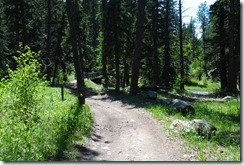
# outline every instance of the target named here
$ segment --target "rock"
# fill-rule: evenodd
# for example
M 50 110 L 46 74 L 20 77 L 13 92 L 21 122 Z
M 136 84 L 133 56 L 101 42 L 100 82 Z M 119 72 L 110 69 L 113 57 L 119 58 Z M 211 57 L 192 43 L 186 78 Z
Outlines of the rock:
M 165 105 L 170 105 L 170 102 L 162 98 L 158 98 L 157 101 L 159 103 Z
M 174 130 L 176 132 L 182 131 L 187 132 L 196 132 L 195 129 L 195 127 L 193 125 L 193 121 L 185 121 L 177 119 L 175 120 L 174 120 L 170 126 L 170 129 Z
M 197 133 L 198 131 L 198 134 L 202 136 L 206 136 L 210 138 L 213 135 L 215 135 L 215 133 L 217 130 L 217 128 L 211 124 L 203 120 L 198 119 L 194 119 L 193 121 L 194 127 L 196 131 Z
M 183 114 L 183 116 L 187 115 L 188 114 L 193 115 L 195 112 L 195 110 L 192 105 L 184 101 L 178 99 L 174 99 L 172 102 L 172 107 L 176 109 Z
M 157 97 L 157 92 L 153 91 L 148 91 L 147 94 L 147 98 L 155 100 Z
M 213 134 L 214 136 L 216 131 L 217 131 L 216 127 L 215 127 L 211 124 L 203 120 L 197 119 L 195 119 L 191 121 L 185 121 L 177 119 L 175 120 L 174 120 L 170 126 L 170 129 L 174 130 L 174 132 L 184 131 L 185 132 L 194 132 L 201 136 L 204 136 L 208 138 L 208 139 L 212 137 Z

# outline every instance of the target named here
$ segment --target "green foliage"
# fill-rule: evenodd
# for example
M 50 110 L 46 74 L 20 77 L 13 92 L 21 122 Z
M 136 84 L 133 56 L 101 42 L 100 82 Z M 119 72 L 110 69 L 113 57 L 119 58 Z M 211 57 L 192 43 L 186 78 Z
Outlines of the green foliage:
M 65 91 L 65 101 L 62 102 L 60 96 L 60 89 L 55 89 L 46 87 L 46 84 L 42 78 L 40 78 L 40 73 L 39 71 L 40 65 L 37 60 L 39 53 L 32 52 L 29 47 L 20 45 L 19 58 L 15 57 L 16 61 L 18 65 L 16 70 L 9 69 L 9 76 L 0 83 L 0 101 L 1 99 L 0 110 L 0 160 L 7 161 L 32 161 L 55 160 L 59 158 L 57 155 L 62 156 L 63 151 L 71 144 L 74 139 L 82 140 L 84 136 L 89 134 L 92 118 L 88 106 L 79 106 L 74 96 Z
M 11 118 L 15 118 L 22 121 L 26 122 L 35 121 L 37 120 L 37 113 L 40 109 L 38 102 L 40 99 L 39 93 L 41 92 L 42 88 L 46 83 L 40 78 L 40 65 L 37 60 L 40 55 L 39 53 L 36 53 L 30 50 L 29 46 L 24 46 L 20 43 L 20 50 L 17 52 L 21 55 L 18 57 L 14 57 L 18 66 L 16 70 L 8 69 L 9 74 L 7 79 L 3 82 L 6 84 L 3 95 L 5 96 L 3 102 L 3 110 L 7 110 L 11 109 L 12 110 L 5 113 Z M 27 123 L 30 124 L 32 123 Z

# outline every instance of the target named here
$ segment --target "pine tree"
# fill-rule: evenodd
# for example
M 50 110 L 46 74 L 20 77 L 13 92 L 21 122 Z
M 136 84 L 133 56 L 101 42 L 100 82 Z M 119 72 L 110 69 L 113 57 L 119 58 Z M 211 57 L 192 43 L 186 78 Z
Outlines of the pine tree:
M 141 56 L 142 40 L 144 30 L 143 27 L 145 16 L 145 11 L 144 11 L 146 4 L 146 0 L 139 0 L 138 3 L 137 14 L 136 29 L 135 48 L 133 60 L 132 67 L 132 77 L 131 81 L 130 94 L 135 95 L 137 94 L 138 90 L 138 85 L 139 73 Z
M 72 47 L 74 62 L 75 70 L 77 81 L 78 96 L 79 104 L 85 104 L 84 82 L 83 70 L 82 69 L 83 63 L 82 65 L 83 60 L 80 58 L 82 58 L 82 54 L 79 54 L 78 45 L 78 36 L 77 29 L 79 25 L 79 21 L 75 18 L 77 18 L 79 14 L 79 3 L 75 0 L 67 0 L 66 3 L 67 6 L 66 6 L 69 23 L 70 27 L 70 31 Z

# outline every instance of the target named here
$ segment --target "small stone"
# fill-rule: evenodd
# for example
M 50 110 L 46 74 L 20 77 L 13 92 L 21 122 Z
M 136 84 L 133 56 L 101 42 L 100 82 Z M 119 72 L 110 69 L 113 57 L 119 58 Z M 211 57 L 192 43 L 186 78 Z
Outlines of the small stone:
M 170 102 L 162 98 L 158 98 L 157 101 L 159 103 L 165 105 L 169 105 L 170 103 Z
M 147 98 L 155 100 L 157 97 L 157 92 L 153 91 L 148 91 L 146 97 L 147 95 Z
M 178 99 L 174 99 L 172 102 L 172 107 L 176 109 L 183 114 L 183 116 L 187 115 L 188 114 L 194 114 L 195 112 L 195 110 L 192 105 L 184 101 Z

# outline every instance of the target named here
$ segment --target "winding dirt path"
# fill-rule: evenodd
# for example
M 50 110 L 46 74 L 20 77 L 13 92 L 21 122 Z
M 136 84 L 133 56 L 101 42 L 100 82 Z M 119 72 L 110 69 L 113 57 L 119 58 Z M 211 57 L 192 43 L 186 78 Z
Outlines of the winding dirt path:
M 86 103 L 90 105 L 94 118 L 94 132 L 91 138 L 85 146 L 81 147 L 77 158 L 82 161 L 184 161 L 183 154 L 183 143 L 167 136 L 165 131 L 159 121 L 153 118 L 149 112 L 141 108 L 137 108 L 131 105 L 129 105 L 117 100 L 115 101 L 106 95 L 101 96 L 98 95 L 92 96 L 86 99 Z

